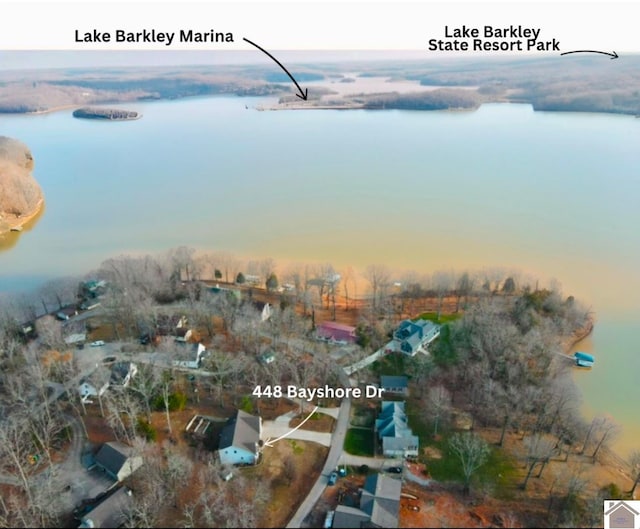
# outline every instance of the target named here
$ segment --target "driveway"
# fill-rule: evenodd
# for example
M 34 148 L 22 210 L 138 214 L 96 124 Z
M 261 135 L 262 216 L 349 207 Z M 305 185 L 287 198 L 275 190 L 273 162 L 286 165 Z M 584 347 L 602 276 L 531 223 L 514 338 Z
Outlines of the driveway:
M 301 428 L 292 432 L 292 429 L 287 423 L 276 421 L 263 421 L 262 430 L 262 434 L 263 440 L 269 439 L 273 440 L 282 436 L 286 436 L 285 439 L 293 439 L 305 441 L 312 441 L 327 447 L 331 446 L 331 441 L 332 433 L 327 433 L 315 432 L 307 430 Z M 285 435 L 289 432 L 291 432 L 289 435 Z

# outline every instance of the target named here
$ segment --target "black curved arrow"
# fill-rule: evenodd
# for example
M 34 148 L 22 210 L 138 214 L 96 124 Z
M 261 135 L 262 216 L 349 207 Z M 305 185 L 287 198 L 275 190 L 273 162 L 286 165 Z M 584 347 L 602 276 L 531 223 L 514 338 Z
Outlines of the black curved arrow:
M 245 38 L 242 39 L 257 48 L 268 56 L 279 65 L 282 69 L 289 77 L 296 86 L 299 92 L 294 95 L 306 101 L 308 96 L 308 89 L 303 90 L 295 79 L 283 65 L 272 55 L 267 51 L 258 45 L 251 41 Z
M 619 56 L 614 50 L 613 53 L 606 52 L 593 50 L 577 50 L 575 51 L 564 52 L 559 55 L 564 55 L 578 53 L 593 53 L 606 55 L 610 56 L 611 59 L 617 59 Z

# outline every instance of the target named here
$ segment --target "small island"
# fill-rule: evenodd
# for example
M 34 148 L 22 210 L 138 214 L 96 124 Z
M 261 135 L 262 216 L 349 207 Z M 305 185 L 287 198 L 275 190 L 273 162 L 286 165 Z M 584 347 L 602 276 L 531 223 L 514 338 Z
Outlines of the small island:
M 94 119 L 116 121 L 125 121 L 138 119 L 142 116 L 139 112 L 117 109 L 101 108 L 91 107 L 86 107 L 75 110 L 73 113 L 73 118 Z

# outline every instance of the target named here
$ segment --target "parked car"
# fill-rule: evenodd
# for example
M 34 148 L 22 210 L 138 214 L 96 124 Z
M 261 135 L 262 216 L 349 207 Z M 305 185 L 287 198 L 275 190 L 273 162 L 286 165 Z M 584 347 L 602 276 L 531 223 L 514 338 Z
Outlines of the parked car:
M 397 474 L 401 474 L 402 472 L 402 467 L 388 467 L 386 470 L 387 472 Z
M 106 343 L 102 340 L 98 340 L 96 341 L 95 341 L 90 344 L 93 347 L 97 347 L 106 345 L 104 344 Z
M 331 473 L 328 480 L 328 485 L 331 486 L 335 485 L 337 481 L 338 477 L 338 473 L 334 471 L 334 472 Z
M 106 356 L 102 361 L 103 364 L 106 364 L 115 363 L 117 359 L 116 356 Z

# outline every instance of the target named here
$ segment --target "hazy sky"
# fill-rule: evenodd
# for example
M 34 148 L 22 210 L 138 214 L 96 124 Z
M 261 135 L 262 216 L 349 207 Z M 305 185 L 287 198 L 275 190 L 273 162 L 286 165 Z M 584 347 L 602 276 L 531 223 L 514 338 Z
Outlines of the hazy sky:
M 293 2 L 254 1 L 208 2 L 102 2 L 87 0 L 80 2 L 31 1 L 11 2 L 0 0 L 0 50 L 89 50 L 198 50 L 248 50 L 252 47 L 241 39 L 246 37 L 270 50 L 425 50 L 429 39 L 443 36 L 445 26 L 506 27 L 513 25 L 540 29 L 540 40 L 560 40 L 562 50 L 593 49 L 621 52 L 640 51 L 637 23 L 640 18 L 640 2 L 588 2 L 512 1 L 508 2 L 458 1 L 438 2 L 421 1 L 373 2 L 352 0 L 343 2 L 300 0 Z M 81 33 L 94 30 L 114 32 L 118 29 L 135 32 L 147 29 L 168 32 L 184 29 L 205 32 L 212 30 L 233 33 L 235 42 L 222 44 L 174 42 L 169 49 L 164 43 L 75 43 L 75 30 Z

